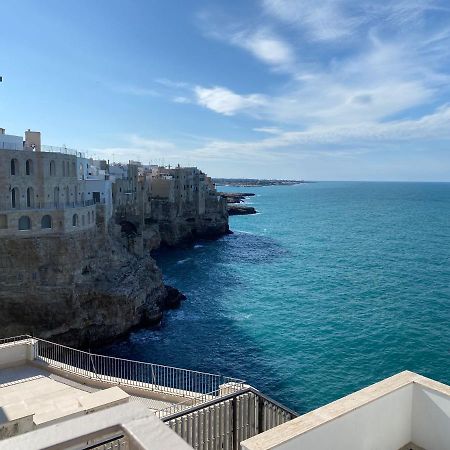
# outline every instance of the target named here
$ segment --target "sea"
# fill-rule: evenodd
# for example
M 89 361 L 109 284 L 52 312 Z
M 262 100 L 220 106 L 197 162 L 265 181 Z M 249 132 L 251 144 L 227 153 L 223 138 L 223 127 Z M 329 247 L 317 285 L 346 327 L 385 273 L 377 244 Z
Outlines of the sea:
M 245 202 L 257 208 L 258 214 L 230 217 L 232 234 L 214 241 L 200 241 L 184 248 L 160 252 L 154 256 L 164 275 L 165 282 L 180 289 L 187 297 L 179 309 L 167 311 L 159 328 L 137 330 L 121 341 L 99 350 L 106 354 L 242 378 L 267 395 L 300 413 L 304 413 L 399 372 L 407 369 L 445 383 L 450 383 L 450 183 L 318 182 L 287 186 L 249 187 L 219 187 L 222 191 L 256 193 Z

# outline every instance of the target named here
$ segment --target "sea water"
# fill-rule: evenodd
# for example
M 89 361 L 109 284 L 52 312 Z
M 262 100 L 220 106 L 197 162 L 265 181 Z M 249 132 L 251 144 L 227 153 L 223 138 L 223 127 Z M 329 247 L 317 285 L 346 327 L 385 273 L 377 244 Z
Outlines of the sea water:
M 403 370 L 407 369 L 450 384 L 450 183 L 390 183 L 320 182 L 308 184 L 249 188 L 221 188 L 228 191 L 248 191 L 256 193 L 249 200 L 260 214 L 230 217 L 230 227 L 235 233 L 215 241 L 204 241 L 183 249 L 165 251 L 156 256 L 166 283 L 175 286 L 188 296 L 180 309 L 167 312 L 160 327 L 136 331 L 123 341 L 103 349 L 102 353 L 242 378 L 268 395 L 301 413 L 308 411 Z

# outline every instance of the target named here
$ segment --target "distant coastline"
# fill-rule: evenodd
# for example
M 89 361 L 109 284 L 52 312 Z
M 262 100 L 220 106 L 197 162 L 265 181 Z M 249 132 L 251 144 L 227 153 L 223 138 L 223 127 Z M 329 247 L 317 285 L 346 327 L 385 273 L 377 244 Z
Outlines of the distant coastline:
M 213 181 L 217 186 L 224 186 L 247 187 L 260 187 L 264 186 L 293 185 L 301 184 L 306 183 L 310 183 L 310 181 L 298 180 L 270 179 L 252 179 L 214 178 Z

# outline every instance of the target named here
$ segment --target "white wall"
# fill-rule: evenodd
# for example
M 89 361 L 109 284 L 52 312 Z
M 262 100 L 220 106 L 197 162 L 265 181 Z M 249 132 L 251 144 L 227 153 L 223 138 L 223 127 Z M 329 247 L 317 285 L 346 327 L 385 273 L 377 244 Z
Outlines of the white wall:
M 30 346 L 28 343 L 12 343 L 10 344 L 5 344 L 0 346 L 0 367 L 8 367 L 20 364 L 25 364 L 29 356 Z
M 428 450 L 446 450 L 450 448 L 450 401 L 449 396 L 416 383 L 413 390 L 412 432 L 412 440 L 415 444 Z
M 410 384 L 360 407 L 329 422 L 323 424 L 301 434 L 292 439 L 277 446 L 277 450 L 322 450 L 327 449 L 344 450 L 397 450 L 411 441 L 411 414 L 413 398 L 413 385 Z M 242 445 L 242 449 L 253 448 Z M 273 428 L 272 433 L 277 431 Z

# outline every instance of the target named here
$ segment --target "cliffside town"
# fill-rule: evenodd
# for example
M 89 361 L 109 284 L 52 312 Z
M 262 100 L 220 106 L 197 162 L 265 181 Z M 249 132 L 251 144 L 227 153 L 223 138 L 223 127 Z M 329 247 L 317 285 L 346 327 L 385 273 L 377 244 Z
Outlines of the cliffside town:
M 131 161 L 127 164 L 111 164 L 107 161 L 89 159 L 79 152 L 41 145 L 40 133 L 27 130 L 25 137 L 8 135 L 0 127 L 0 337 L 26 333 L 78 346 L 104 342 L 127 332 L 136 325 L 160 322 L 163 310 L 177 300 L 177 293 L 163 285 L 161 273 L 149 253 L 161 246 L 172 246 L 199 238 L 213 238 L 229 232 L 226 202 L 217 192 L 210 178 L 195 167 L 157 167 Z

